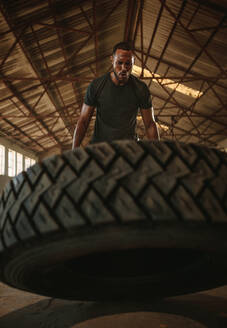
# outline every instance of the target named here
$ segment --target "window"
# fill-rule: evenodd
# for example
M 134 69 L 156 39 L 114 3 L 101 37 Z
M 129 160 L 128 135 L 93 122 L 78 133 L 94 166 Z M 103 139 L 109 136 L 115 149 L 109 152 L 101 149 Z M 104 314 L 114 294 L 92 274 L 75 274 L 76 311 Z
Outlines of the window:
M 0 175 L 4 175 L 5 173 L 5 147 L 2 145 L 0 145 Z
M 31 159 L 27 157 L 25 157 L 25 170 L 27 170 L 31 165 Z
M 23 150 L 21 153 L 9 148 L 8 147 L 1 144 L 0 145 L 0 175 L 3 175 L 8 174 L 9 177 L 13 177 L 18 174 L 22 172 L 23 170 L 27 170 L 28 168 L 36 163 L 36 160 L 32 158 L 25 156 L 24 157 Z
M 8 151 L 8 176 L 12 177 L 15 176 L 16 172 L 15 173 L 16 166 L 15 168 L 16 160 L 16 152 L 10 149 Z
M 31 166 L 35 164 L 37 162 L 35 160 L 28 157 L 25 157 L 25 170 L 26 170 Z
M 23 155 L 21 153 L 17 153 L 17 167 L 16 174 L 20 174 L 18 173 L 22 172 L 23 168 Z

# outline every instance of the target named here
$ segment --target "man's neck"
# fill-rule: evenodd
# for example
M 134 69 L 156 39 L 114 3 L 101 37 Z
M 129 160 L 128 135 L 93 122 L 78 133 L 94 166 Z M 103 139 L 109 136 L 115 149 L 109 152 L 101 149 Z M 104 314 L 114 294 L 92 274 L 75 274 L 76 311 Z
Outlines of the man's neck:
M 126 84 L 128 82 L 124 83 L 120 81 L 119 80 L 119 79 L 116 73 L 114 72 L 116 71 L 112 71 L 110 74 L 111 79 L 115 85 L 122 86 Z

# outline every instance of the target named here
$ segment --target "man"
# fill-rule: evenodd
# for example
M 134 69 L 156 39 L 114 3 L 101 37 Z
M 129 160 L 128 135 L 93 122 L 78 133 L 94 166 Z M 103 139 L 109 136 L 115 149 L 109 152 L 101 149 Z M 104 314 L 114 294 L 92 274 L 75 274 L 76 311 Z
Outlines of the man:
M 134 62 L 134 57 L 130 46 L 125 42 L 121 42 L 114 46 L 111 58 L 113 69 L 112 71 L 92 81 L 87 90 L 84 103 L 82 109 L 74 134 L 73 141 L 73 149 L 79 147 L 85 135 L 95 109 L 96 107 L 96 119 L 94 132 L 91 143 L 124 139 L 135 139 L 136 118 L 138 113 L 138 108 L 140 110 L 145 127 L 147 138 L 151 140 L 159 139 L 159 133 L 155 122 L 151 99 L 149 90 L 146 84 L 131 74 Z

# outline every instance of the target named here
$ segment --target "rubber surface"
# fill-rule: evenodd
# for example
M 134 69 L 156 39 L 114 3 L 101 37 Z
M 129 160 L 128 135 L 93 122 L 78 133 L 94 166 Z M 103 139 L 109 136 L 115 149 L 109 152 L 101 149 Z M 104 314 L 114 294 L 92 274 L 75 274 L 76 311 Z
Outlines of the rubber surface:
M 105 143 L 95 144 L 46 159 L 42 164 L 37 164 L 13 179 L 4 191 L 0 204 L 0 279 L 11 286 L 53 297 L 87 300 L 138 300 L 175 295 L 214 287 L 227 283 L 227 154 L 214 149 L 193 145 L 168 142 L 130 141 L 120 141 L 109 144 Z

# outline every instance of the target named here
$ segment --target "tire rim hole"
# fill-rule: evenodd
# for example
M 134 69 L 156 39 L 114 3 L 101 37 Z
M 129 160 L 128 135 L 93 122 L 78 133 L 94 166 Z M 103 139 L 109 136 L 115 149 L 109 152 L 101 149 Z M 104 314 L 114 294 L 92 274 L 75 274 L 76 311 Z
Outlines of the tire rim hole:
M 130 277 L 149 276 L 169 273 L 173 273 L 179 271 L 186 270 L 190 268 L 197 267 L 203 263 L 208 261 L 208 256 L 201 252 L 193 250 L 183 249 L 133 249 L 131 250 L 124 250 L 92 254 L 74 259 L 65 263 L 65 266 L 76 275 L 82 275 L 100 277 Z

